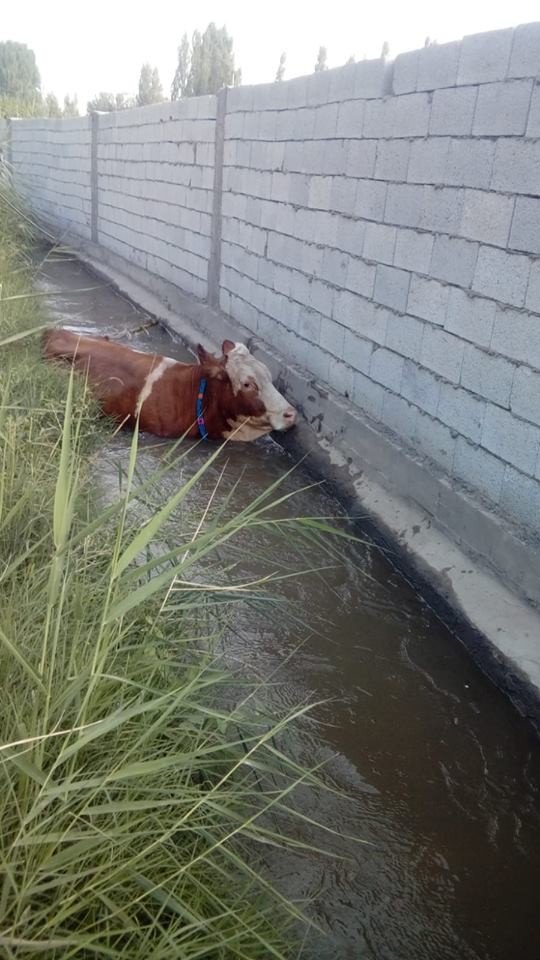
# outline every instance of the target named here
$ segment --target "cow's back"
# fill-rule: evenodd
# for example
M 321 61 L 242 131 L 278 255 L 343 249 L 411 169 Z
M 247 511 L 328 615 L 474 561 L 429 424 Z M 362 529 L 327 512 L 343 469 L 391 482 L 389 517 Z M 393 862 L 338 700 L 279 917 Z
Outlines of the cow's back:
M 141 430 L 168 437 L 182 435 L 194 421 L 197 377 L 192 375 L 193 366 L 156 354 L 144 353 L 106 338 L 85 337 L 64 329 L 52 329 L 45 334 L 43 343 L 46 359 L 66 361 L 86 377 L 93 393 L 99 401 L 104 414 L 130 426 L 139 415 Z

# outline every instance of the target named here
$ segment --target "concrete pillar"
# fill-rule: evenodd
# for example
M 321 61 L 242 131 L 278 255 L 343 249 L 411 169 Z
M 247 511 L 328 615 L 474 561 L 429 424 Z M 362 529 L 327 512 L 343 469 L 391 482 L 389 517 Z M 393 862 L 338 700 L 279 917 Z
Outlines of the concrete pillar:
M 223 88 L 217 95 L 216 123 L 215 132 L 215 151 L 213 197 L 211 245 L 207 279 L 208 289 L 208 302 L 213 307 L 219 307 L 220 293 L 222 217 L 222 198 L 225 118 L 227 107 L 227 88 Z

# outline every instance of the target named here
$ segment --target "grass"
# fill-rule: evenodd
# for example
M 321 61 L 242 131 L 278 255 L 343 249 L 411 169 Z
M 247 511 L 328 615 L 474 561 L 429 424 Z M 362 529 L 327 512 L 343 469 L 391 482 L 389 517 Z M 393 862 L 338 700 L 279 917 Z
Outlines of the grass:
M 184 452 L 169 448 L 153 476 L 139 480 L 135 431 L 120 495 L 107 507 L 100 506 L 93 492 L 92 454 L 110 433 L 79 380 L 41 362 L 37 333 L 44 321 L 42 300 L 31 296 L 32 265 L 27 256 L 33 233 L 8 196 L 0 197 L 0 560 L 0 674 L 3 692 L 0 739 L 0 955 L 8 959 L 38 955 L 50 958 L 172 958 L 218 960 L 298 957 L 300 908 L 271 887 L 253 854 L 258 844 L 302 845 L 290 828 L 292 793 L 299 784 L 320 786 L 316 770 L 301 769 L 279 746 L 282 733 L 307 710 L 306 704 L 270 722 L 258 705 L 258 688 L 249 687 L 226 709 L 234 679 L 221 668 L 213 648 L 222 628 L 223 602 L 245 594 L 260 599 L 267 585 L 236 582 L 233 569 L 223 579 L 229 586 L 194 587 L 191 573 L 209 561 L 224 544 L 273 525 L 276 507 L 285 502 L 276 485 L 231 517 L 223 503 L 187 524 L 184 535 L 158 555 L 152 550 L 220 450 L 140 526 L 134 521 L 133 505 L 159 502 L 159 484 Z M 279 534 L 319 541 L 328 534 L 323 523 L 307 519 L 279 523 Z

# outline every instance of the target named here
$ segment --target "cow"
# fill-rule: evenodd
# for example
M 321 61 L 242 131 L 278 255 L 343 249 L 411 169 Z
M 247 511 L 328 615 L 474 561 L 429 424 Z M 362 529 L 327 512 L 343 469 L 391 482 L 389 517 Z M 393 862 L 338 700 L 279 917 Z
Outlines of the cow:
M 85 336 L 62 328 L 46 330 L 43 341 L 45 359 L 69 362 L 75 369 L 86 376 L 91 392 L 97 399 L 103 413 L 123 426 L 133 427 L 138 418 L 140 430 L 163 438 L 192 437 L 215 440 L 251 441 L 274 430 L 285 431 L 295 424 L 296 412 L 274 386 L 268 368 L 253 356 L 244 344 L 224 339 L 220 358 L 213 355 L 200 345 L 197 349 L 199 363 L 185 363 L 153 353 L 142 352 L 106 338 Z

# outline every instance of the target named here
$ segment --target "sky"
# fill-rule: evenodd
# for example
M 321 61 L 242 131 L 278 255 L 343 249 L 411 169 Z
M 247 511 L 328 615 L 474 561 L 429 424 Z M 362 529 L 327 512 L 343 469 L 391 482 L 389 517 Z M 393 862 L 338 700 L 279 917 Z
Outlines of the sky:
M 369 4 L 351 0 L 270 0 L 266 4 L 256 0 L 197 0 L 188 4 L 179 0 L 94 0 L 86 5 L 74 0 L 21 0 L 4 3 L 0 20 L 0 39 L 26 42 L 35 52 L 42 79 L 42 92 L 54 92 L 61 101 L 65 93 L 77 94 L 83 113 L 88 99 L 101 91 L 136 93 L 141 65 L 146 61 L 158 67 L 165 94 L 169 92 L 177 57 L 177 49 L 183 33 L 205 28 L 212 19 L 219 26 L 225 24 L 233 38 L 237 65 L 241 67 L 244 84 L 273 81 L 282 50 L 287 52 L 285 79 L 312 72 L 319 46 L 327 46 L 329 67 L 342 65 L 352 54 L 358 59 L 380 56 L 383 41 L 389 41 L 390 56 L 423 46 L 426 35 L 442 43 L 468 34 L 512 26 L 540 19 L 539 0 L 480 0 L 452 0 L 446 3 L 435 0 L 388 0 Z

